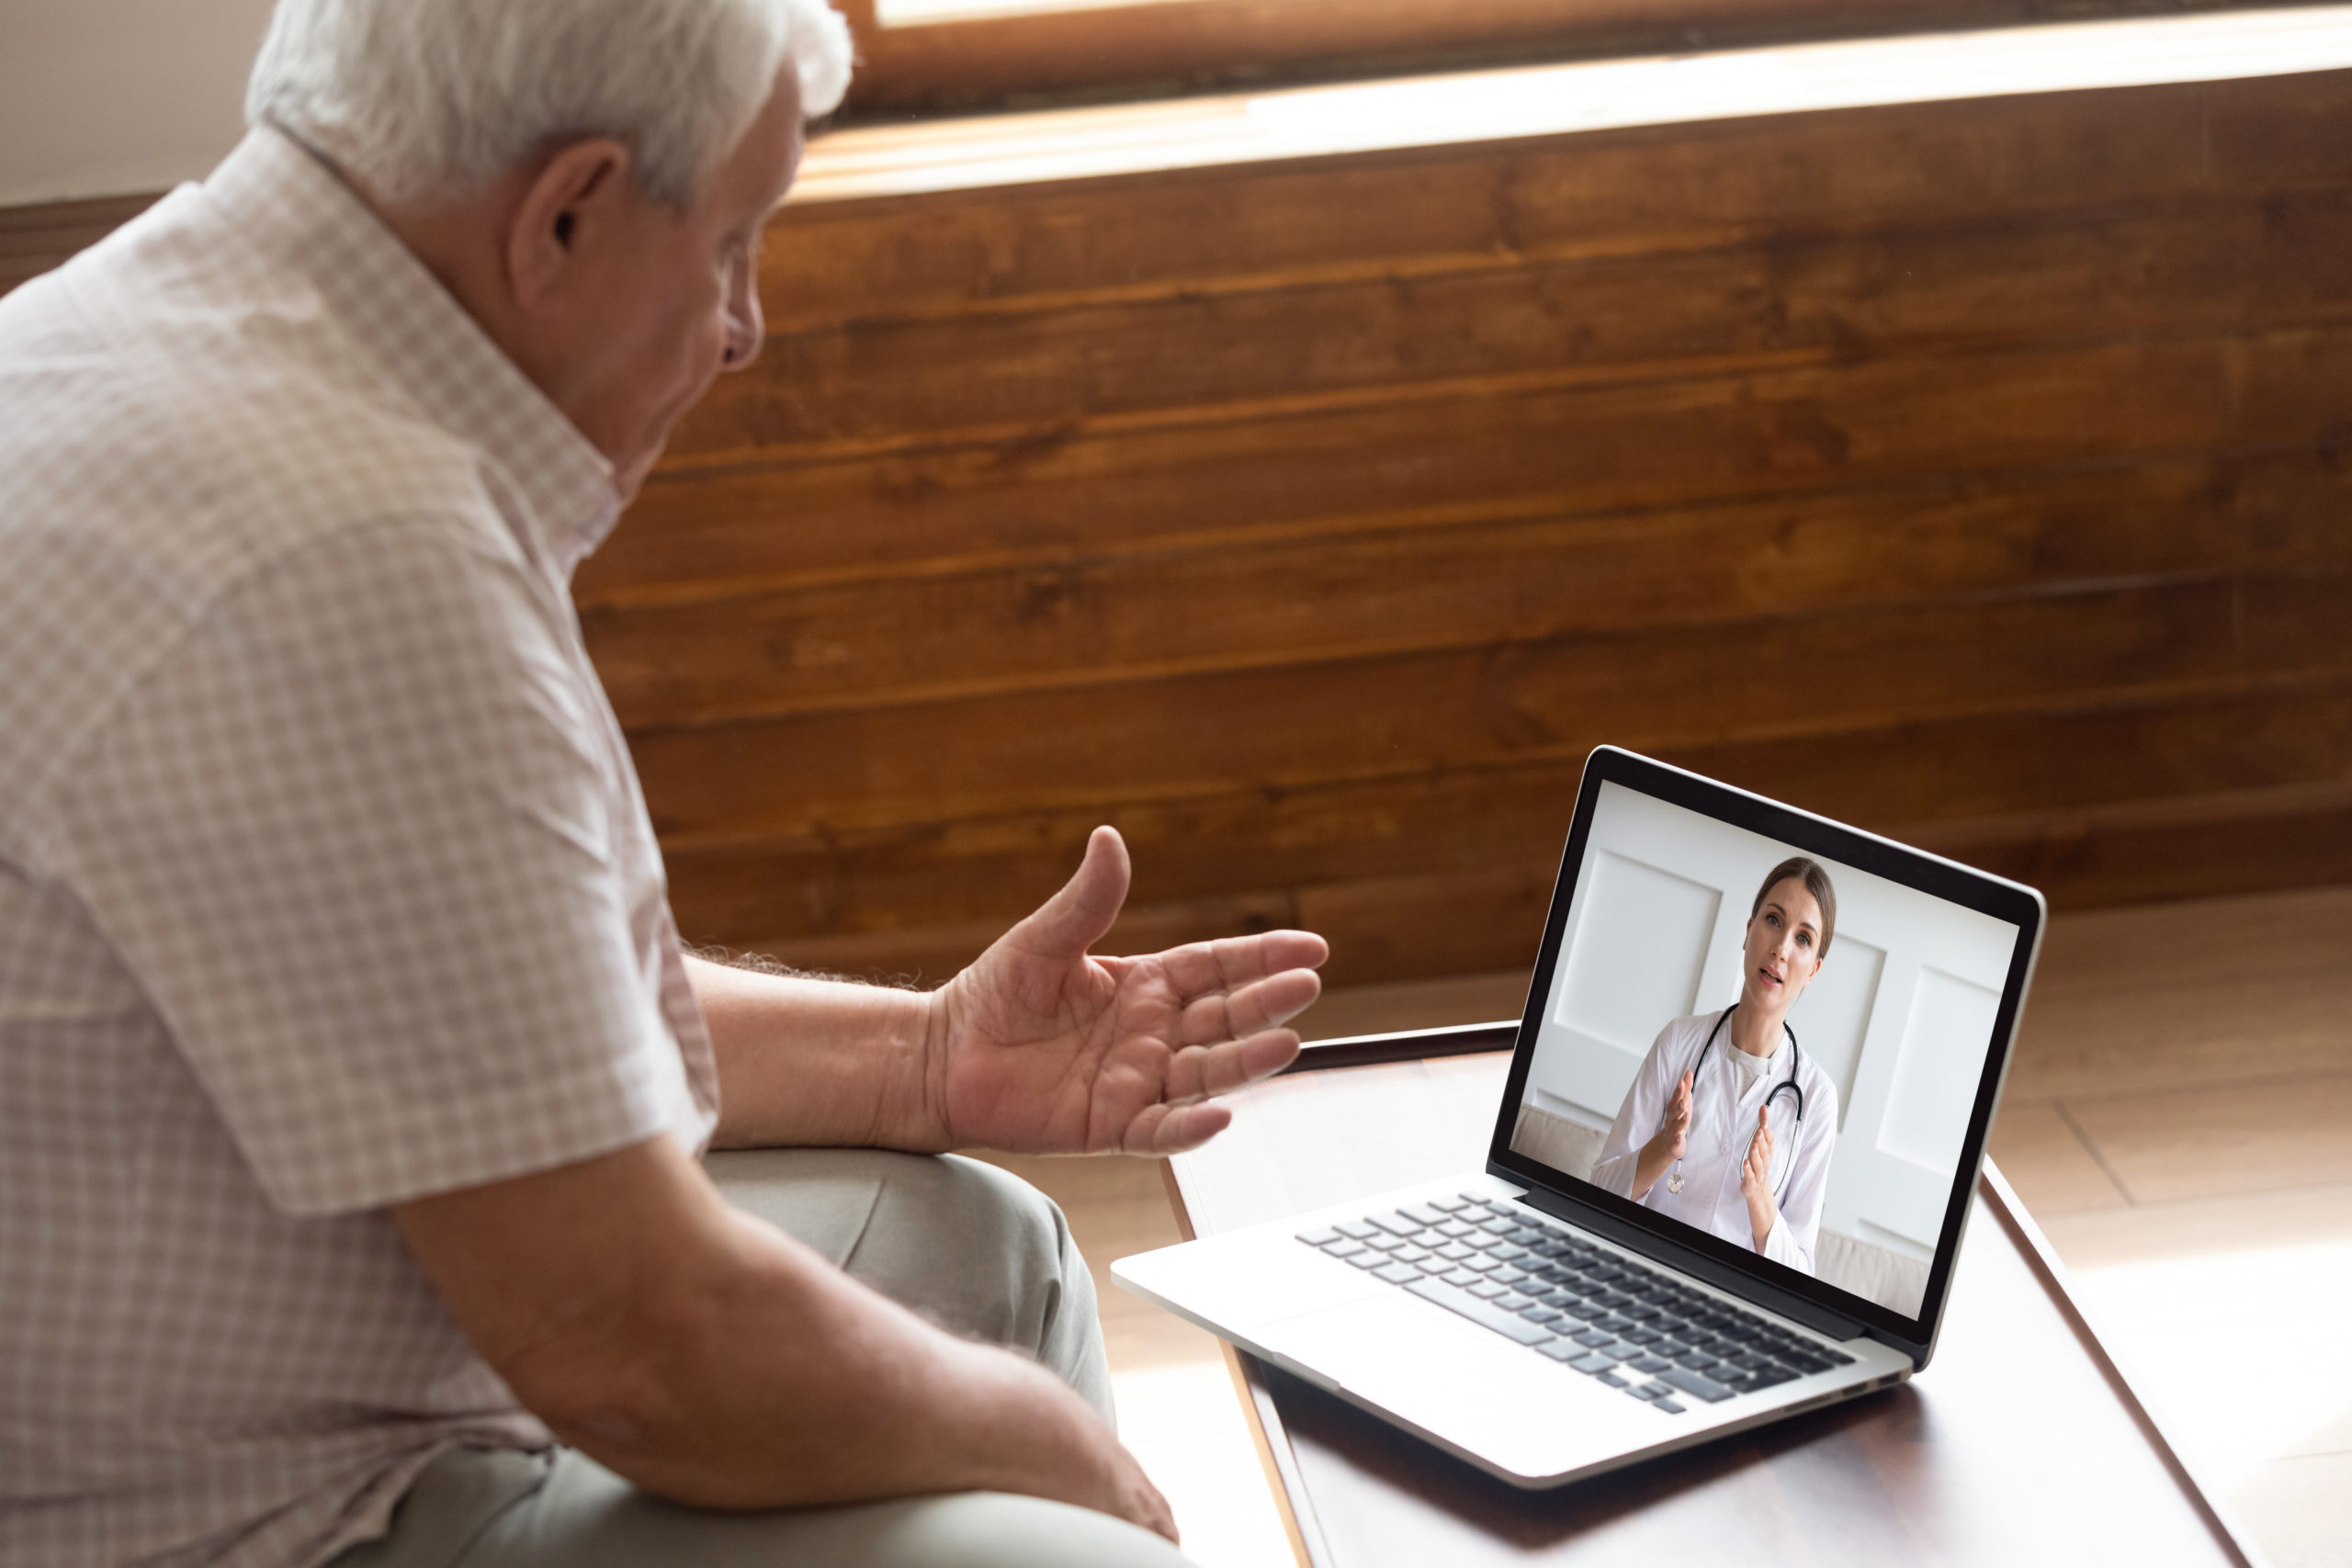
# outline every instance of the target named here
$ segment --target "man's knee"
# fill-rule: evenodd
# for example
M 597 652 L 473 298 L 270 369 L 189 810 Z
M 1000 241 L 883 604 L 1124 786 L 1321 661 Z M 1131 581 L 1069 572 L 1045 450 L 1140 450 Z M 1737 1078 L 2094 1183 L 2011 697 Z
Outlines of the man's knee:
M 904 1157 L 888 1165 L 873 1214 L 845 1264 L 851 1272 L 962 1333 L 1037 1350 L 1055 1320 L 1068 1311 L 1082 1311 L 1091 1320 L 1094 1307 L 1092 1285 L 1058 1205 L 1026 1181 L 994 1166 L 962 1156 Z
M 1067 1339 L 1074 1313 L 1092 1324 L 1093 1288 L 1057 1206 L 1028 1183 L 997 1168 L 973 1159 L 866 1150 L 763 1150 L 712 1155 L 708 1168 L 729 1201 L 804 1241 L 865 1282 L 957 1333 L 1048 1356 L 1057 1325 Z

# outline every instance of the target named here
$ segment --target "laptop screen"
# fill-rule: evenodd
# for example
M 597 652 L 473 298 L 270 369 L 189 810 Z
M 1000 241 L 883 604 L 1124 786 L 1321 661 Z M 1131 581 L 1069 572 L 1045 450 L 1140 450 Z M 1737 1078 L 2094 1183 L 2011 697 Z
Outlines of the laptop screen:
M 1507 1125 L 1509 1152 L 1554 1174 L 1553 1186 L 1744 1266 L 1860 1318 L 1920 1337 L 1931 1283 L 1940 1298 L 1939 1252 L 1956 1242 L 2040 919 L 2030 892 L 1623 753 L 1601 752 L 1604 777 L 1587 779 L 1514 1067 L 1518 1111 Z

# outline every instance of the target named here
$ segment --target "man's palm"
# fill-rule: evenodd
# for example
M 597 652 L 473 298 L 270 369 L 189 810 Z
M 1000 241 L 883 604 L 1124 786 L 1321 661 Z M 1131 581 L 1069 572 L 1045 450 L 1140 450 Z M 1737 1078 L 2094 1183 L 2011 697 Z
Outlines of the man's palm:
M 1328 955 L 1325 942 L 1310 933 L 1285 931 L 1191 945 L 1136 958 L 1091 958 L 1086 950 L 1108 931 L 1125 896 L 1129 873 L 1125 847 L 1114 830 L 1098 828 L 1072 881 L 944 987 L 937 1011 L 929 1089 L 953 1145 L 1037 1153 L 1127 1152 L 1163 1155 L 1195 1146 L 1227 1125 L 1230 1113 L 1205 1100 L 1266 1076 L 1295 1057 L 1299 1037 L 1283 1024 L 1320 994 L 1313 968 Z

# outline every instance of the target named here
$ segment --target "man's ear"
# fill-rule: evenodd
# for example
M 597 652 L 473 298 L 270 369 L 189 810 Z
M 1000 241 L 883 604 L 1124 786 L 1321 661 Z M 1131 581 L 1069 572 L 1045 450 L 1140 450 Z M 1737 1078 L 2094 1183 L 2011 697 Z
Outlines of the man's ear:
M 611 139 L 590 139 L 567 144 L 552 153 L 527 185 L 511 214 L 505 238 L 505 271 L 516 302 L 526 313 L 535 313 L 552 299 L 588 247 L 601 243 L 616 225 L 626 202 L 631 171 L 628 150 Z

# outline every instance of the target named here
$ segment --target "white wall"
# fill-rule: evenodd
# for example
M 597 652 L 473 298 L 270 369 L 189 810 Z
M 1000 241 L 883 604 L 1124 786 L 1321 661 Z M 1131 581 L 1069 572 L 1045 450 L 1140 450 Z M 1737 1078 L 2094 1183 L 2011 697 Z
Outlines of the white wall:
M 207 173 L 243 133 L 243 87 L 270 11 L 270 0 L 0 0 L 0 206 L 160 190 Z
M 1924 1262 L 1932 1253 L 1990 1041 L 1995 1010 L 2016 941 L 2016 927 L 1826 859 L 1838 898 L 1838 931 L 1819 975 L 1789 1018 L 1804 1049 L 1838 1087 L 1841 1128 L 1824 1204 L 1823 1225 Z M 1606 1131 L 1659 1029 L 1669 1020 L 1718 1009 L 1738 998 L 1743 969 L 1740 945 L 1757 886 L 1792 847 L 1611 784 L 1602 786 L 1528 1085 L 1528 1098 L 1542 1110 Z

